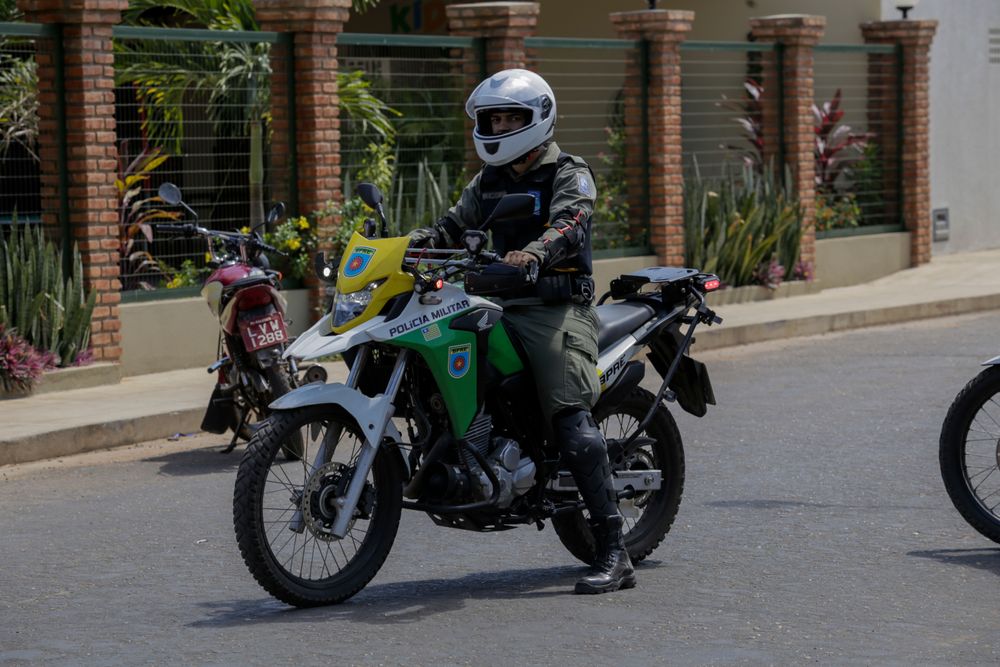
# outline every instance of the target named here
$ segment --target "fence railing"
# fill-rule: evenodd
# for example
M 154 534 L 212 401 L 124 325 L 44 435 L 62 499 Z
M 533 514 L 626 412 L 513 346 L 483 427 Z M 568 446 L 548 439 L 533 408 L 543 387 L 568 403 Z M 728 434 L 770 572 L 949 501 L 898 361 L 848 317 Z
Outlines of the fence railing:
M 900 214 L 901 179 L 900 162 L 901 132 L 899 82 L 899 53 L 892 45 L 831 45 L 817 45 L 814 51 L 814 81 L 818 131 L 817 136 L 816 222 L 818 238 L 902 230 Z
M 220 229 L 242 228 L 271 201 L 270 155 L 276 149 L 294 155 L 294 144 L 272 147 L 265 123 L 270 107 L 270 76 L 280 68 L 289 71 L 290 61 L 277 61 L 271 47 L 289 36 L 263 32 L 114 27 L 116 84 L 115 107 L 122 174 L 143 151 L 158 158 L 143 186 L 148 197 L 162 181 L 176 182 L 205 225 Z M 341 165 L 346 197 L 358 179 L 388 176 L 388 208 L 398 232 L 429 223 L 452 203 L 470 176 L 470 131 L 463 105 L 473 83 L 486 75 L 482 40 L 462 37 L 345 34 L 337 38 L 341 73 L 360 72 L 371 94 L 391 106 L 392 137 L 387 140 L 358 118 L 341 116 Z M 552 84 L 558 100 L 557 140 L 564 151 L 584 156 L 597 173 L 600 199 L 594 221 L 595 255 L 620 255 L 648 252 L 648 221 L 628 221 L 628 189 L 625 182 L 622 92 L 630 62 L 638 62 L 643 78 L 647 75 L 642 41 L 527 38 L 528 64 Z M 900 163 L 899 56 L 893 46 L 820 45 L 815 50 L 816 101 L 819 108 L 840 90 L 840 134 L 852 143 L 835 155 L 840 168 L 832 179 L 827 159 L 820 183 L 821 207 L 853 210 L 857 223 L 821 228 L 819 236 L 899 229 Z M 685 176 L 717 177 L 753 156 L 783 162 L 781 50 L 772 44 L 695 42 L 682 43 L 682 151 Z M 0 223 L 38 220 L 44 214 L 37 155 L 32 153 L 31 128 L 21 135 L 16 123 L 31 123 L 31 114 L 0 116 Z M 0 105 L 18 102 L 15 96 L 33 92 L 30 78 L 38 39 L 53 34 L 51 26 L 0 23 Z M 193 241 L 154 239 L 135 242 L 159 262 L 160 269 L 122 264 L 122 284 L 125 291 L 162 285 L 187 262 L 195 271 L 204 268 L 204 247 Z M 294 119 L 294 97 L 286 100 Z

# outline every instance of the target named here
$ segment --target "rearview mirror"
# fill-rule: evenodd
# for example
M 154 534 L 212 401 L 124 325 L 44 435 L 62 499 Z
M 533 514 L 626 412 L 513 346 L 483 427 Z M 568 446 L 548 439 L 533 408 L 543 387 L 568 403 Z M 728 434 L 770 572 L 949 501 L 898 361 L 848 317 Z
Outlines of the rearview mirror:
M 273 205 L 267 215 L 266 222 L 268 226 L 273 226 L 281 219 L 285 217 L 286 209 L 284 202 L 278 202 Z
M 534 213 L 536 201 L 535 196 L 528 194 L 509 194 L 501 198 L 494 209 L 492 213 L 486 221 L 479 229 L 486 230 L 495 222 L 503 222 L 520 218 L 528 217 Z
M 359 184 L 356 189 L 356 193 L 368 207 L 376 211 L 383 200 L 383 196 L 378 187 L 370 183 L 364 182 Z
M 182 202 L 182 197 L 180 189 L 172 183 L 164 182 L 158 187 L 158 196 L 166 203 L 170 205 L 175 206 Z

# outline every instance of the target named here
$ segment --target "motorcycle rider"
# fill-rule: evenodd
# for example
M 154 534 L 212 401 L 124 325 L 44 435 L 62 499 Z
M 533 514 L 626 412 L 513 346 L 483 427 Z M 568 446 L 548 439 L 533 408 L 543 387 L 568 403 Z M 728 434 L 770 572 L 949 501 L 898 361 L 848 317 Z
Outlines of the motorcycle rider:
M 522 267 L 537 261 L 540 275 L 535 285 L 503 299 L 504 317 L 522 343 L 532 369 L 544 418 L 571 472 L 589 513 L 597 550 L 592 573 L 576 582 L 576 593 L 601 593 L 635 586 L 635 573 L 623 542 L 623 518 L 619 512 L 605 442 L 590 411 L 600 394 L 596 369 L 598 319 L 594 308 L 590 233 L 596 193 L 593 175 L 585 160 L 562 152 L 553 140 L 557 101 L 550 86 L 537 74 L 520 68 L 498 72 L 478 85 L 466 102 L 466 112 L 475 122 L 472 140 L 484 166 L 465 188 L 459 201 L 431 227 L 412 231 L 413 245 L 458 247 L 464 230 L 480 226 L 504 194 L 527 193 L 535 197 L 535 210 L 529 218 L 493 225 L 493 243 L 505 264 Z

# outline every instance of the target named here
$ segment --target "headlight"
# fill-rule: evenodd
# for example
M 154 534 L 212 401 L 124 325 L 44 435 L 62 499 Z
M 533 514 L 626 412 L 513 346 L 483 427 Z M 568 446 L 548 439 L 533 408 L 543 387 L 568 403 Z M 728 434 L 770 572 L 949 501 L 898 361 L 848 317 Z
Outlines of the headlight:
M 333 327 L 339 327 L 361 315 L 370 303 L 374 290 L 385 280 L 380 280 L 371 283 L 361 290 L 349 293 L 335 292 L 333 311 Z

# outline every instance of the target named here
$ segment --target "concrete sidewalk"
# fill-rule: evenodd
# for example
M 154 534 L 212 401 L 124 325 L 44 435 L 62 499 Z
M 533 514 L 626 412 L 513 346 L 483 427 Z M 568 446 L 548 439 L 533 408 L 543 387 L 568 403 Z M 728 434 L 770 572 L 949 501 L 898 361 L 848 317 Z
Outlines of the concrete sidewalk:
M 724 325 L 699 328 L 694 352 L 714 348 L 941 316 L 1000 309 L 1000 249 L 988 251 L 939 256 L 926 266 L 902 271 L 867 284 L 824 290 L 815 294 L 766 301 L 719 306 L 718 310 Z M 28 462 L 197 431 L 214 383 L 203 367 L 124 378 L 120 383 L 34 395 L 26 398 L 0 401 L 0 465 Z M 329 365 L 332 381 L 342 381 L 347 372 L 341 363 Z

